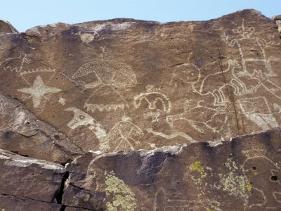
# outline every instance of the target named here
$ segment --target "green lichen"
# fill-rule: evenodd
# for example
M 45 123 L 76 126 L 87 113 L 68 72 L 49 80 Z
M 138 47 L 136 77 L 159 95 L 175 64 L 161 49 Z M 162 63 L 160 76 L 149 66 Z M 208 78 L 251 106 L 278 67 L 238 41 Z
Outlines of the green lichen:
M 193 176 L 192 177 L 192 178 L 195 183 L 195 184 L 200 185 L 202 184 L 202 180 L 207 176 L 207 174 L 204 167 L 201 162 L 202 161 L 196 161 L 192 163 L 189 168 L 190 172 L 198 174 L 199 175 Z
M 135 195 L 126 184 L 122 180 L 115 176 L 113 172 L 105 175 L 105 185 L 106 185 L 105 189 L 107 198 L 112 198 L 112 200 L 111 201 L 106 203 L 106 207 L 108 211 L 116 211 L 121 210 L 128 211 L 132 211 L 136 210 L 136 200 Z
M 196 172 L 200 174 L 203 178 L 207 176 L 207 175 L 201 162 L 200 161 L 196 161 L 192 163 L 190 167 L 190 171 L 192 172 Z
M 224 175 L 220 175 L 220 181 L 222 190 L 226 191 L 231 195 L 242 198 L 243 199 L 247 199 L 252 189 L 253 188 L 251 183 L 250 183 L 245 175 L 240 175 L 238 166 L 235 161 L 231 160 L 233 159 L 228 159 L 225 165 L 228 169 L 229 171 L 228 173 Z

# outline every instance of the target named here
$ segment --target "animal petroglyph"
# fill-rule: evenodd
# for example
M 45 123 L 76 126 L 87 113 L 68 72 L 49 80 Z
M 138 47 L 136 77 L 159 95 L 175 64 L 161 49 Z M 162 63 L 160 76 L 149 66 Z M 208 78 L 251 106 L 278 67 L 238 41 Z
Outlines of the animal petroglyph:
M 63 90 L 53 87 L 52 87 L 45 85 L 40 75 L 38 76 L 37 76 L 33 83 L 33 84 L 31 87 L 18 89 L 18 91 L 29 95 L 31 96 L 33 104 L 34 109 L 35 108 L 39 107 L 40 104 L 43 98 L 48 99 L 44 97 L 46 96 L 44 95 L 54 94 L 62 91 Z
M 177 137 L 181 137 L 185 139 L 191 143 L 197 142 L 192 138 L 192 137 L 187 134 L 183 132 L 172 132 L 172 133 L 168 135 L 161 132 L 154 131 L 152 128 L 148 128 L 145 130 L 149 133 L 153 134 L 153 135 L 161 137 L 168 140 L 173 139 Z
M 251 98 L 239 99 L 238 102 L 239 104 L 243 114 L 250 120 L 253 122 L 262 129 L 265 130 L 270 129 L 276 127 L 278 127 L 278 124 L 275 118 L 272 113 L 267 100 L 265 97 L 253 97 L 255 98 Z
M 4 60 L 4 61 L 0 63 L 0 70 L 18 73 L 20 74 L 20 76 L 27 74 L 33 73 L 48 72 L 53 72 L 57 71 L 55 69 L 48 66 L 48 65 L 41 62 L 39 66 L 33 67 L 31 64 L 34 62 L 31 57 L 31 54 L 19 53 L 19 56 L 15 57 L 8 58 Z
M 73 117 L 71 121 L 67 123 L 67 126 L 72 129 L 75 129 L 82 126 L 88 127 L 96 136 L 100 143 L 100 145 L 106 136 L 106 131 L 98 121 L 96 120 L 91 116 L 83 111 L 79 109 L 74 107 L 70 107 L 70 108 L 65 109 L 65 111 L 70 111 L 74 113 Z
M 101 62 L 90 62 L 83 65 L 72 75 L 72 80 L 81 85 L 85 89 L 93 89 L 93 92 L 86 101 L 84 106 L 88 111 L 95 112 L 96 110 L 103 111 L 113 111 L 119 109 L 124 109 L 125 106 L 127 106 L 127 102 L 119 91 L 119 89 L 125 89 L 130 88 L 136 85 L 137 81 L 136 76 L 131 67 L 123 63 L 113 62 L 104 60 Z M 92 98 L 95 98 L 96 93 L 103 88 L 108 88 L 117 98 L 121 99 L 122 103 L 112 104 L 114 105 L 97 104 L 91 102 Z
M 124 117 L 120 122 L 116 123 L 112 129 L 107 133 L 100 123 L 91 116 L 78 108 L 70 107 L 64 111 L 73 111 L 74 115 L 71 121 L 67 125 L 70 129 L 75 129 L 81 126 L 88 127 L 96 136 L 99 141 L 99 149 L 104 152 L 110 151 L 125 150 L 134 150 L 135 143 L 137 145 L 138 140 L 143 134 L 142 130 L 137 126 L 132 123 L 130 118 Z
M 146 118 L 152 118 L 152 122 L 158 121 L 159 116 L 162 114 L 166 114 L 170 112 L 171 110 L 171 103 L 168 97 L 164 94 L 160 92 L 152 86 L 148 86 L 147 85 L 146 90 L 148 92 L 142 93 L 134 97 L 134 106 L 136 109 L 141 107 L 142 105 L 150 111 L 145 112 L 144 114 Z
M 92 89 L 96 88 L 100 86 L 110 86 L 116 88 L 127 88 L 135 86 L 137 82 L 136 76 L 131 67 L 123 63 L 113 63 L 109 61 L 103 61 L 102 63 L 96 62 L 90 62 L 83 65 L 73 74 L 72 79 L 76 80 L 86 89 Z
M 13 72 L 18 73 L 22 71 L 25 64 L 30 64 L 31 62 L 31 60 L 27 54 L 20 53 L 19 56 L 11 58 L 7 58 L 7 59 L 0 63 L 0 70 Z
M 197 105 L 192 107 L 190 101 L 186 100 L 184 104 L 184 109 L 183 113 L 178 114 L 174 115 L 170 115 L 166 117 L 166 120 L 171 127 L 173 128 L 176 121 L 182 120 L 185 121 L 193 128 L 197 131 L 201 133 L 207 132 L 205 130 L 209 130 L 215 133 L 219 133 L 223 128 L 223 126 L 221 126 L 226 124 L 228 119 L 227 114 L 227 110 L 223 107 L 207 107 L 203 105 L 200 104 L 201 101 L 197 102 Z
M 186 63 L 176 66 L 173 71 L 172 78 L 169 84 L 174 84 L 176 87 L 180 83 L 191 85 L 192 91 L 198 94 L 203 97 L 208 95 L 212 95 L 214 100 L 214 106 L 224 106 L 229 100 L 227 95 L 228 93 L 228 88 L 232 88 L 235 95 L 240 95 L 245 92 L 245 87 L 244 83 L 234 76 L 228 83 L 225 78 L 225 74 L 233 73 L 241 66 L 234 60 L 228 60 L 226 64 L 227 68 L 221 71 L 221 64 L 218 62 L 212 62 L 207 64 L 200 68 L 195 65 L 190 63 Z M 210 74 L 203 76 L 201 72 L 203 70 L 206 72 L 210 72 Z

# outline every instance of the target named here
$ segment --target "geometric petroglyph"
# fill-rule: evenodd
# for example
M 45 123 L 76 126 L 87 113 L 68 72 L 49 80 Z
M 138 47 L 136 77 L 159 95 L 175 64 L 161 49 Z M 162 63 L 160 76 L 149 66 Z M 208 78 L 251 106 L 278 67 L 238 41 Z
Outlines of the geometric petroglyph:
M 32 86 L 31 87 L 18 89 L 18 91 L 24 93 L 29 94 L 32 99 L 33 103 L 33 107 L 35 108 L 39 107 L 40 104 L 43 98 L 48 99 L 44 96 L 47 95 L 57 93 L 62 91 L 63 90 L 53 87 L 52 87 L 45 85 L 40 75 L 38 75 L 34 81 Z

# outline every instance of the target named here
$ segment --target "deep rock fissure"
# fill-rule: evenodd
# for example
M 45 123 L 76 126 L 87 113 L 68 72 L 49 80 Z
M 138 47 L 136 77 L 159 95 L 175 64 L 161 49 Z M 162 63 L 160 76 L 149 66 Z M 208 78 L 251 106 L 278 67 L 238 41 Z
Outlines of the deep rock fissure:
M 69 177 L 69 173 L 68 171 L 66 172 L 65 173 L 62 178 L 61 184 L 59 188 L 56 193 L 55 192 L 54 199 L 51 201 L 54 201 L 59 204 L 62 204 L 62 201 L 64 192 L 65 184 Z

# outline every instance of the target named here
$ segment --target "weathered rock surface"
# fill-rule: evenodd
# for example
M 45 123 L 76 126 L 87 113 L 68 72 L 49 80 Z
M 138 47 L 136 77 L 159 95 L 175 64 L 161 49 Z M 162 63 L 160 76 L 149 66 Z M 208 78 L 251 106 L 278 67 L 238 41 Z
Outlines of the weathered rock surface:
M 19 33 L 7 22 L 0 23 L 0 210 L 64 210 L 68 211 L 85 210 L 152 210 L 156 211 L 169 210 L 281 210 L 281 140 L 280 135 L 281 115 L 281 57 L 280 16 L 270 19 L 253 10 L 245 10 L 208 21 L 182 22 L 161 24 L 156 22 L 122 19 L 90 22 L 72 25 L 61 23 L 31 28 L 24 33 Z
M 274 19 L 276 22 L 278 29 L 278 30 L 281 34 L 281 15 L 277 16 L 275 16 Z
M 76 156 L 82 153 L 81 149 L 73 144 L 64 134 L 58 131 L 53 127 L 39 120 L 30 112 L 24 108 L 20 103 L 13 99 L 4 96 L 0 94 L 0 124 L 1 128 L 0 133 L 0 148 L 9 150 L 22 155 L 26 155 L 37 158 L 63 163 L 73 159 L 76 154 Z
M 10 23 L 6 22 L 7 21 L 0 20 L 0 34 L 3 33 L 18 33 L 18 32 Z
M 213 20 L 202 22 L 183 22 L 162 24 L 151 22 L 125 19 L 77 24 L 73 25 L 59 24 L 33 28 L 24 33 L 1 35 L 0 77 L 6 79 L 0 83 L 2 94 L 16 98 L 41 120 L 54 126 L 67 136 L 84 151 L 97 150 L 108 152 L 123 150 L 150 149 L 165 146 L 203 141 L 227 140 L 240 135 L 271 129 L 280 125 L 281 91 L 280 77 L 281 59 L 280 37 L 274 20 L 268 18 L 253 10 L 245 10 Z
M 129 153 L 115 153 L 98 155 L 93 153 L 88 153 L 77 159 L 67 168 L 70 172 L 70 177 L 65 189 L 63 197 L 63 203 L 92 210 L 153 210 L 157 211 L 172 210 L 281 210 L 281 153 L 280 129 L 273 130 L 254 135 L 236 138 L 231 141 L 214 147 L 206 143 L 195 143 L 190 145 L 169 147 L 150 151 L 137 151 Z
M 20 156 L 5 150 L 0 150 L 0 166 L 1 170 L 0 177 L 0 209 L 9 210 L 59 210 L 61 206 L 56 203 L 60 201 L 60 195 L 63 179 L 66 174 L 64 167 L 58 164 L 52 163 L 42 160 Z

